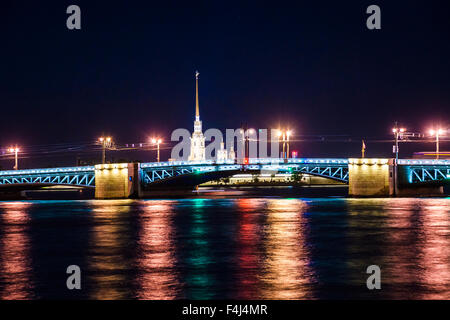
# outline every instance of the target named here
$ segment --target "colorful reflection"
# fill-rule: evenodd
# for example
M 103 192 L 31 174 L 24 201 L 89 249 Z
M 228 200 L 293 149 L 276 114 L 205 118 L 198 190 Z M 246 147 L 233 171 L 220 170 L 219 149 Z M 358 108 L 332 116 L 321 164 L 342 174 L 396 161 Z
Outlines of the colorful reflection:
M 417 267 L 417 262 L 419 246 L 417 236 L 422 224 L 420 214 L 418 202 L 414 199 L 393 199 L 386 203 L 384 210 L 386 217 L 386 226 L 379 230 L 387 230 L 382 234 L 386 236 L 386 241 L 382 250 L 385 262 L 382 267 L 382 288 L 387 290 L 390 299 L 415 299 L 416 292 L 413 288 L 420 271 Z
M 1 227 L 2 231 L 0 243 L 0 300 L 20 300 L 33 298 L 32 289 L 33 291 L 33 282 L 31 278 L 32 270 L 32 262 L 30 256 L 31 241 L 28 234 L 30 218 L 28 214 L 28 209 L 32 204 L 24 202 L 6 202 L 0 204 L 0 209 Z
M 89 245 L 89 255 L 87 259 L 89 263 L 89 269 L 86 283 L 90 290 L 91 294 L 90 298 L 98 300 L 107 299 L 127 299 L 131 298 L 129 285 L 131 278 L 132 257 L 129 256 L 129 246 L 134 240 L 130 238 L 129 223 L 132 200 L 107 200 L 103 201 L 97 200 L 92 202 L 93 208 L 91 213 L 92 217 L 92 233 Z
M 442 199 L 440 201 L 435 198 L 433 202 L 425 201 L 421 201 L 421 214 L 423 221 L 420 235 L 421 251 L 419 254 L 419 265 L 422 272 L 420 279 L 420 284 L 426 290 L 420 290 L 420 294 L 419 299 L 450 299 L 450 208 L 448 204 L 448 200 Z
M 212 259 L 208 240 L 210 229 L 209 231 L 207 212 L 205 208 L 207 200 L 203 199 L 194 199 L 192 209 L 189 219 L 189 229 L 186 240 L 184 238 L 187 255 L 185 263 L 185 270 L 186 274 L 185 283 L 186 296 L 190 299 L 212 299 L 216 295 L 215 290 L 215 280 L 210 268 L 214 262 Z
M 375 264 L 381 267 L 381 285 L 383 298 L 388 299 L 450 299 L 450 240 L 449 234 L 450 226 L 450 211 L 447 199 L 424 199 L 400 198 L 398 199 L 384 199 L 358 200 L 353 209 L 349 208 L 349 212 L 356 212 L 357 207 L 360 211 L 349 220 L 353 222 L 351 233 L 347 237 L 355 234 L 356 230 L 360 231 L 365 230 L 366 234 L 364 242 L 353 237 L 352 246 L 359 251 L 353 250 L 352 256 L 361 256 L 360 261 L 353 261 L 353 265 L 364 270 L 369 264 Z M 366 290 L 364 281 L 368 276 L 364 274 L 359 282 L 365 297 L 375 297 L 377 292 L 370 292 Z M 358 218 L 365 222 L 358 225 L 353 224 Z M 356 270 L 351 270 L 354 275 Z M 359 248 L 355 244 L 359 242 Z
M 175 265 L 176 260 L 175 255 L 175 233 L 173 225 L 174 212 L 172 202 L 167 200 L 163 201 L 146 201 L 143 205 L 139 220 L 140 230 L 138 244 L 138 253 L 137 264 L 139 269 L 137 298 L 142 299 L 159 300 L 174 299 L 180 295 L 180 285 Z
M 369 276 L 366 272 L 368 266 L 372 265 L 376 265 L 380 267 L 385 278 L 390 259 L 385 254 L 385 249 L 387 240 L 386 235 L 381 231 L 388 228 L 387 222 L 388 214 L 388 209 L 383 199 L 362 199 L 349 199 L 345 201 L 347 206 L 346 210 L 348 214 L 337 219 L 346 223 L 342 225 L 342 232 L 338 235 L 340 239 L 336 239 L 342 246 L 336 260 L 335 264 L 339 266 L 335 272 L 334 279 L 330 279 L 336 287 L 340 288 L 339 292 L 333 298 L 348 298 L 357 294 L 361 298 L 376 298 L 380 291 L 368 291 L 366 281 Z M 341 288 L 351 288 L 343 291 Z
M 410 299 L 450 299 L 450 199 L 304 199 L 243 198 L 239 199 L 154 200 L 146 201 L 125 200 L 56 202 L 51 204 L 40 202 L 0 202 L 0 299 L 24 299 L 65 296 L 64 274 L 58 277 L 48 276 L 47 266 L 56 261 L 63 267 L 75 259 L 82 263 L 82 294 L 66 297 L 100 299 L 315 299 L 319 298 Z M 381 267 L 381 290 L 368 290 L 366 286 L 366 267 L 374 263 Z M 70 228 L 78 237 L 70 234 L 70 241 L 61 230 L 61 226 Z M 42 250 L 62 255 L 43 254 Z
M 298 199 L 278 199 L 276 200 L 267 200 L 267 216 L 264 227 L 264 240 L 265 254 L 262 271 L 260 276 L 262 284 L 260 296 L 257 298 L 266 299 L 302 299 L 313 298 L 312 293 L 311 286 L 314 276 L 312 269 L 310 269 L 310 259 L 305 236 L 305 228 L 306 222 L 303 214 L 307 204 Z
M 237 203 L 239 215 L 238 234 L 237 263 L 237 281 L 235 291 L 236 299 L 253 299 L 257 297 L 260 285 L 259 276 L 261 265 L 261 253 L 259 249 L 261 238 L 261 233 L 262 229 L 259 223 L 265 208 L 265 201 L 261 199 L 238 199 Z

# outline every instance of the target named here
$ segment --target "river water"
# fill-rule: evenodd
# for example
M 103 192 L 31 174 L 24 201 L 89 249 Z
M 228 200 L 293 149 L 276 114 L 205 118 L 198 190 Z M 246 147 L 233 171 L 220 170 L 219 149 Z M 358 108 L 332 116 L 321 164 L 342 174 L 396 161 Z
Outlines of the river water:
M 180 299 L 360 299 L 450 299 L 450 198 L 395 199 L 301 198 L 246 197 L 226 199 L 90 200 L 56 201 L 0 201 L 0 299 Z M 68 290 L 66 286 L 66 267 L 77 264 L 81 270 L 82 290 Z M 366 267 L 377 264 L 381 270 L 381 290 L 368 290 Z

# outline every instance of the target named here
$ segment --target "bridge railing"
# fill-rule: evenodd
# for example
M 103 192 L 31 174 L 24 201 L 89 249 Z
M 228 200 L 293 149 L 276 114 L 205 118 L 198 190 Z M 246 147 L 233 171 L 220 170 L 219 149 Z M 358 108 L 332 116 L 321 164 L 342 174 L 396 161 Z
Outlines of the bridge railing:
M 287 159 L 279 158 L 248 158 L 248 164 L 281 164 L 285 163 L 302 164 L 334 164 L 339 165 L 348 164 L 348 159 L 340 158 L 291 158 Z M 187 161 L 178 161 L 154 162 L 141 163 L 140 168 L 159 167 L 182 166 L 191 166 L 214 165 L 228 165 L 241 164 L 234 160 L 215 161 L 215 160 Z
M 94 172 L 96 167 L 92 166 L 80 166 L 78 167 L 70 167 L 50 168 L 36 169 L 14 170 L 0 171 L 0 176 L 26 175 L 49 174 L 56 173 L 54 174 L 63 173 L 90 172 Z
M 439 165 L 450 166 L 450 160 L 446 159 L 399 159 L 398 162 L 399 165 Z

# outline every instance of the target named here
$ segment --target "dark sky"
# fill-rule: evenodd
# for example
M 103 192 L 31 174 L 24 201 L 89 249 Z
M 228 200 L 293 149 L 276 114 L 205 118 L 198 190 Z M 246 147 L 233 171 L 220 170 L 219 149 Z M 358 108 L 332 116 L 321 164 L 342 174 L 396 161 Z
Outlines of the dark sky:
M 200 107 L 204 128 L 239 128 L 243 122 L 254 128 L 270 128 L 282 123 L 293 128 L 297 135 L 343 135 L 352 137 L 358 144 L 337 144 L 305 143 L 296 145 L 303 155 L 355 156 L 360 152 L 360 138 L 375 139 L 388 138 L 394 120 L 400 121 L 413 131 L 422 132 L 438 120 L 447 128 L 450 102 L 450 25 L 448 1 L 253 1 L 94 1 L 2 1 L 0 8 L 0 103 L 2 110 L 0 118 L 0 148 L 16 143 L 27 146 L 61 143 L 82 143 L 96 139 L 101 133 L 109 133 L 120 143 L 140 142 L 157 133 L 168 140 L 173 129 L 183 127 L 191 130 L 194 113 L 194 70 L 200 71 Z M 66 28 L 66 7 L 71 4 L 80 5 L 82 14 L 82 30 L 72 31 Z M 366 7 L 372 4 L 380 5 L 382 14 L 382 29 L 373 31 L 366 29 Z M 371 155 L 390 155 L 391 146 L 375 144 Z M 415 149 L 433 148 L 432 143 Z

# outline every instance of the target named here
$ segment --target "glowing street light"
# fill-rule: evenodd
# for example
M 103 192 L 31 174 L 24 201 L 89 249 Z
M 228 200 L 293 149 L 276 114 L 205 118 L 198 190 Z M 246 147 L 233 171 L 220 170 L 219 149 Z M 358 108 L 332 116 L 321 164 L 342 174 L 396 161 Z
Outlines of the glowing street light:
M 289 130 L 286 132 L 287 148 L 287 158 L 289 158 L 289 137 L 291 136 L 292 132 L 293 131 Z
M 112 138 L 110 137 L 101 137 L 97 140 L 101 143 L 102 147 L 102 164 L 105 164 L 106 160 L 106 148 L 107 148 L 111 147 L 112 143 Z
M 283 152 L 282 154 L 284 159 L 290 158 L 289 157 L 289 139 L 293 132 L 292 130 L 288 130 L 284 131 L 282 130 L 278 130 L 277 132 L 277 136 L 282 139 L 283 143 Z
M 398 142 L 401 135 L 406 132 L 406 129 L 404 128 L 399 128 L 396 121 L 395 126 L 392 130 L 393 133 L 395 138 L 395 143 L 394 150 L 393 150 L 396 156 L 396 162 L 395 160 L 396 165 L 398 161 L 399 149 Z
M 17 147 L 12 147 L 8 149 L 8 151 L 15 154 L 15 165 L 13 169 L 16 170 L 18 170 L 18 152 L 20 152 L 20 149 L 16 146 Z
M 256 130 L 252 128 L 250 128 L 248 129 L 243 131 L 245 135 L 244 136 L 244 164 L 248 164 L 249 163 L 250 153 L 250 135 L 252 135 L 256 133 Z M 256 141 L 254 140 L 253 140 L 251 141 Z M 256 140 L 257 142 L 257 139 Z
M 439 159 L 439 136 L 444 134 L 446 132 L 442 129 L 440 128 L 438 129 L 431 129 L 429 130 L 429 134 L 436 137 L 436 159 Z
M 393 176 L 394 188 L 394 195 L 398 194 L 397 193 L 397 187 L 398 179 L 397 179 L 399 151 L 399 137 L 402 137 L 406 130 L 405 128 L 399 128 L 397 122 L 395 122 L 395 126 L 392 130 L 393 133 L 395 138 L 395 144 L 393 148 L 393 152 L 395 153 L 394 172 Z
M 157 161 L 159 164 L 160 160 L 160 144 L 162 143 L 162 139 L 158 138 L 152 138 L 151 141 L 152 143 L 157 145 Z

